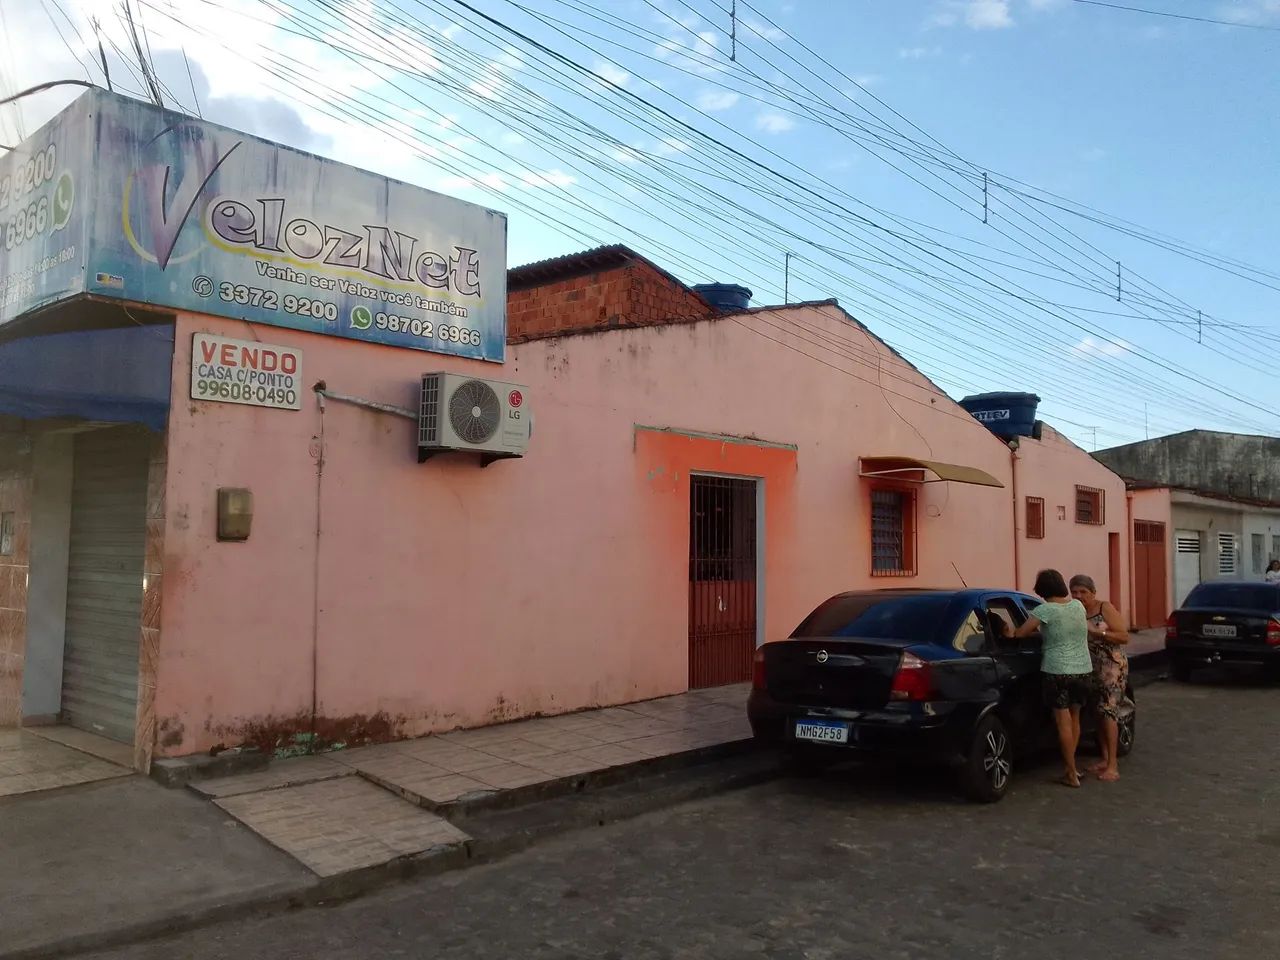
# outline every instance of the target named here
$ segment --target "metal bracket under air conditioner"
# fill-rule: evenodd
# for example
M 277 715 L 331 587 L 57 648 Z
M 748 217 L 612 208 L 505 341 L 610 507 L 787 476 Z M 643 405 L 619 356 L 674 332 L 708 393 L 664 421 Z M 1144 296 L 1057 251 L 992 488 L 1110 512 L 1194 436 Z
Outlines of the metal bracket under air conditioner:
M 443 454 L 453 454 L 458 453 L 467 454 L 471 451 L 457 449 L 435 450 L 419 448 L 417 454 L 417 462 L 421 464 Z M 501 460 L 520 459 L 523 457 L 519 454 L 489 453 L 483 453 L 479 455 L 481 469 Z

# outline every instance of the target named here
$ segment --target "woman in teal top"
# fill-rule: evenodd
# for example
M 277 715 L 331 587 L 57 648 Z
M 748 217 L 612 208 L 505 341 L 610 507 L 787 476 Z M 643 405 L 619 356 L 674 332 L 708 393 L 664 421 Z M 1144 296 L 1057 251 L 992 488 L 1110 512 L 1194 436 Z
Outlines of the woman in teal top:
M 1044 570 L 1037 575 L 1034 591 L 1046 602 L 1036 607 L 1026 622 L 1014 632 L 1005 626 L 1010 635 L 1021 638 L 1039 632 L 1042 638 L 1041 670 L 1045 698 L 1054 715 L 1064 767 L 1064 773 L 1061 782 L 1070 787 L 1080 787 L 1080 780 L 1075 758 L 1080 739 L 1080 713 L 1089 696 L 1093 668 L 1088 646 L 1088 625 L 1086 612 L 1082 604 L 1071 598 L 1064 576 L 1056 570 Z

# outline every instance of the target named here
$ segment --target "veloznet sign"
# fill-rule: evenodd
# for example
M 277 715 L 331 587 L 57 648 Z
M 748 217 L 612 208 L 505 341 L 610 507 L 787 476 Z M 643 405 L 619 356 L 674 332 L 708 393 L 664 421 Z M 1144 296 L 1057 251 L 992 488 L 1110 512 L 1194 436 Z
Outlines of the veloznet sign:
M 195 333 L 192 342 L 190 397 L 194 399 L 295 410 L 301 409 L 301 352 L 295 348 Z
M 39 199 L 32 220 L 24 215 L 23 248 L 0 322 L 48 301 L 82 292 L 365 341 L 502 362 L 506 337 L 506 217 L 501 213 L 100 90 L 80 96 L 48 129 L 84 130 L 85 157 L 68 190 L 60 161 L 37 187 L 49 195 L 45 219 L 50 225 L 70 220 L 69 229 L 50 230 L 47 244 L 25 222 L 39 223 Z M 71 245 L 77 223 L 71 210 L 85 219 L 81 243 Z M 60 156 L 73 157 L 64 135 L 55 149 Z M 49 152 L 41 131 L 31 149 Z M 0 259 L 0 278 L 12 272 Z

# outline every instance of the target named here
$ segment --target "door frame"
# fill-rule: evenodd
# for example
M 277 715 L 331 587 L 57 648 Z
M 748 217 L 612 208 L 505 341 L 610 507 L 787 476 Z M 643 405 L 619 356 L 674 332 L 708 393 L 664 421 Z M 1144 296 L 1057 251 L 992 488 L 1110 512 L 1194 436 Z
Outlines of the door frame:
M 766 478 L 759 476 L 737 474 L 704 470 L 692 470 L 689 474 L 690 489 L 695 477 L 703 477 L 752 482 L 755 490 L 755 527 L 756 613 L 756 633 L 755 646 L 757 650 L 765 641 L 765 566 L 766 547 L 765 530 Z M 686 623 L 686 634 L 691 633 L 692 623 Z M 689 522 L 687 518 L 686 528 Z

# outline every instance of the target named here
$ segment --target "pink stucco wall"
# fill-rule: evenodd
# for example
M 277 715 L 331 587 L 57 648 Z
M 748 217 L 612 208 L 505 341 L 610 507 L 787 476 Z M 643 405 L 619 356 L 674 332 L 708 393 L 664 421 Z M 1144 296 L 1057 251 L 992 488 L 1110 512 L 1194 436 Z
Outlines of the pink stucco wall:
M 502 367 L 201 316 L 179 316 L 171 414 L 162 645 L 156 699 L 159 755 L 177 755 L 307 729 L 314 702 L 321 731 L 335 737 L 401 736 L 683 691 L 687 683 L 688 473 L 692 470 L 759 475 L 765 481 L 765 637 L 785 636 L 813 605 L 839 589 L 887 585 L 1011 585 L 1013 520 L 1009 450 L 911 368 L 826 305 L 520 344 Z M 524 384 L 536 424 L 528 457 L 483 468 L 465 457 L 415 463 L 414 423 L 330 401 L 323 416 L 310 394 L 299 413 L 193 401 L 188 394 L 191 335 L 197 330 L 300 347 L 306 384 L 323 379 L 332 391 L 412 407 L 422 372 L 454 368 Z M 875 455 L 919 456 L 977 466 L 1004 482 L 1005 489 L 930 483 L 919 494 L 919 577 L 889 581 L 870 578 L 868 486 L 858 476 L 858 457 Z M 248 486 L 256 498 L 253 532 L 248 543 L 215 542 L 215 489 Z M 1065 535 L 1054 562 L 1097 569 L 1089 530 Z M 1070 502 L 1050 483 L 1067 452 L 1029 462 L 1026 475 L 1054 502 Z M 1123 517 L 1123 497 L 1107 494 L 1112 519 Z M 729 442 L 701 434 L 761 439 Z M 324 467 L 316 474 L 323 431 Z
M 1100 594 L 1124 608 L 1130 601 L 1130 562 L 1126 491 L 1124 481 L 1046 423 L 1041 440 L 1022 438 L 1017 451 L 1017 468 L 1020 587 L 1030 592 L 1039 569 L 1056 568 L 1068 578 L 1080 572 L 1094 578 Z M 1076 523 L 1076 485 L 1104 490 L 1104 524 L 1098 525 Z M 1038 496 L 1045 500 L 1045 538 L 1032 540 L 1026 536 L 1025 498 Z M 1111 583 L 1108 536 L 1119 535 L 1119 582 Z

